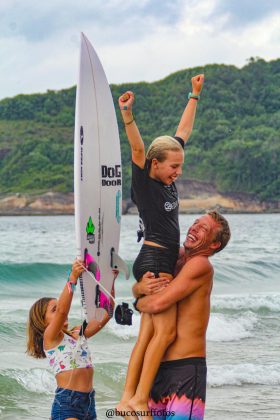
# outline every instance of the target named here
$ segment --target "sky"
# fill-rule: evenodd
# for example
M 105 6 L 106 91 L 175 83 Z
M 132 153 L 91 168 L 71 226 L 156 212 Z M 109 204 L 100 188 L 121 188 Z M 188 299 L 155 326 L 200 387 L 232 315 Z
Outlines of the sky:
M 250 57 L 260 57 L 269 60 L 280 58 L 280 0 L 96 0 L 48 0 L 43 2 L 36 0 L 0 0 L 0 99 L 14 96 L 21 93 L 42 93 L 48 90 L 58 90 L 74 86 L 77 80 L 80 38 L 81 30 L 92 43 L 102 63 L 109 82 L 115 84 L 143 81 L 150 82 L 161 79 L 178 70 L 214 63 L 234 64 L 239 67 L 245 65 Z

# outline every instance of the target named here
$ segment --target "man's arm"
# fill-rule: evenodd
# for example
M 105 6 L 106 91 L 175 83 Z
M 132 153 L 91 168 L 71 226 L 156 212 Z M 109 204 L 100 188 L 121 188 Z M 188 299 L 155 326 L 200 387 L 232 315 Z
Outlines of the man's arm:
M 181 138 L 186 142 L 190 136 L 193 128 L 196 113 L 197 103 L 197 99 L 190 98 L 183 113 L 175 135 Z M 195 95 L 200 95 L 203 86 L 204 80 L 204 75 L 200 74 L 192 78 L 192 93 Z
M 212 279 L 213 271 L 212 266 L 206 257 L 201 256 L 197 256 L 188 261 L 177 276 L 171 281 L 170 285 L 158 293 L 152 296 L 147 296 L 140 298 L 137 304 L 137 308 L 140 312 L 155 313 L 160 313 L 191 294 L 201 287 L 208 279 Z
M 166 278 L 155 278 L 155 275 L 151 272 L 147 272 L 140 282 L 135 282 L 132 288 L 133 295 L 135 298 L 139 298 L 144 295 L 150 295 L 156 293 L 157 293 L 165 287 L 170 283 L 170 280 Z

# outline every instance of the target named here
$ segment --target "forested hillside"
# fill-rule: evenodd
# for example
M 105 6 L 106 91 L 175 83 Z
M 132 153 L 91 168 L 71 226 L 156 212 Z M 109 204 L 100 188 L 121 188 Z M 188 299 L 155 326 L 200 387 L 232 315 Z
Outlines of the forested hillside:
M 193 75 L 204 72 L 206 78 L 201 100 L 198 105 L 198 111 L 194 130 L 186 150 L 186 163 L 183 177 L 210 181 L 222 192 L 249 192 L 264 200 L 280 200 L 280 194 L 280 59 L 269 62 L 259 59 L 251 59 L 241 70 L 233 66 L 213 65 L 179 71 L 159 81 L 152 83 L 131 83 L 111 86 L 116 107 L 118 96 L 127 89 L 134 90 L 136 98 L 134 114 L 146 145 L 155 137 L 164 134 L 174 134 L 191 88 L 190 80 Z M 2 193 L 15 192 L 34 192 L 55 191 L 64 192 L 73 191 L 73 147 L 75 87 L 66 90 L 50 91 L 44 94 L 20 95 L 0 101 L 0 188 Z M 129 196 L 130 152 L 118 111 L 117 110 L 121 140 L 124 180 L 124 197 Z

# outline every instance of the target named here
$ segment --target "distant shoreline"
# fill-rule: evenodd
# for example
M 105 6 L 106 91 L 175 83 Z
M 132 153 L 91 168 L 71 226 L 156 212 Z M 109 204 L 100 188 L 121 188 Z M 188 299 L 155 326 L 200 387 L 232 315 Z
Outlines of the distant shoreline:
M 205 213 L 206 210 L 216 210 L 222 213 L 229 214 L 271 214 L 280 213 L 280 201 L 261 201 L 252 195 L 239 193 L 233 193 L 223 194 L 217 191 L 211 184 L 203 183 L 196 181 L 187 181 L 183 180 L 177 183 L 180 200 L 180 214 L 198 214 Z M 74 193 L 45 192 L 47 193 L 37 195 L 33 194 L 20 193 L 0 194 L 0 216 L 29 216 L 74 215 Z M 123 199 L 122 212 L 123 215 L 138 214 L 135 205 L 128 199 Z
M 38 213 L 34 214 L 12 213 L 0 213 L 0 218 L 3 217 L 53 217 L 60 216 L 58 217 L 69 216 L 74 216 L 74 213 L 71 214 L 67 213 L 68 214 L 60 213 Z M 233 212 L 229 211 L 217 210 L 218 211 L 222 214 L 237 215 L 254 215 L 261 214 L 265 215 L 272 214 L 279 214 L 280 212 L 280 211 L 276 211 L 256 212 Z M 179 215 L 190 215 L 203 214 L 207 211 L 212 210 L 210 209 L 205 209 L 205 211 L 189 212 L 180 212 Z M 122 216 L 133 216 L 137 214 L 127 213 L 126 214 L 122 214 Z

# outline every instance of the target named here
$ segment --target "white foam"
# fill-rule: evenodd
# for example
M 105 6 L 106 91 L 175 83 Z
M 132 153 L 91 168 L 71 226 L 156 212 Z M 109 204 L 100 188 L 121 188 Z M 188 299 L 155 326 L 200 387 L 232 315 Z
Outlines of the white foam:
M 96 376 L 95 382 L 99 381 L 97 382 L 106 383 L 108 379 L 109 380 L 111 384 L 113 382 L 119 384 L 122 388 L 123 379 L 125 378 L 127 370 L 127 365 L 123 366 L 122 367 L 119 363 L 114 365 L 112 363 L 108 364 L 99 363 L 95 363 L 95 378 Z
M 237 341 L 252 336 L 254 328 L 257 322 L 257 317 L 255 314 L 248 311 L 241 316 L 235 316 L 223 314 L 211 314 L 211 315 L 207 332 L 207 340 L 218 342 L 229 341 Z M 137 338 L 139 330 L 141 317 L 137 314 L 134 314 L 133 319 L 133 326 L 125 326 L 117 324 L 113 319 L 106 326 L 106 331 L 122 340 L 126 341 L 132 338 Z
M 123 340 L 129 340 L 130 338 L 134 338 L 138 336 L 138 334 L 140 326 L 140 322 L 141 318 L 140 315 L 134 313 L 133 318 L 133 325 L 131 326 L 126 325 L 126 326 L 121 325 L 116 323 L 114 319 L 113 319 L 107 324 L 106 328 L 109 333 L 114 335 Z
M 45 369 L 35 368 L 30 370 L 24 369 L 18 369 L 16 370 L 12 369 L 1 371 L 1 374 L 9 377 L 16 380 L 17 382 L 27 390 L 31 392 L 41 393 L 45 394 L 46 393 L 53 394 L 56 387 L 56 382 L 54 377 L 51 372 Z
M 216 308 L 220 310 L 225 309 L 240 310 L 245 309 L 247 310 L 258 311 L 266 309 L 272 312 L 280 312 L 280 294 L 274 293 L 266 293 L 264 294 L 228 295 L 219 295 L 213 296 L 212 301 L 212 305 L 214 310 Z
M 245 384 L 264 385 L 280 385 L 280 364 L 263 365 L 259 365 L 247 363 L 245 364 L 214 366 L 208 366 L 207 381 L 210 386 L 214 387 L 218 387 L 228 385 L 241 386 Z
M 248 311 L 241 316 L 236 316 L 221 314 L 211 314 L 208 328 L 207 333 L 207 340 L 218 342 L 231 341 L 238 341 L 245 338 L 251 337 L 255 326 L 257 322 L 257 318 L 256 315 Z

